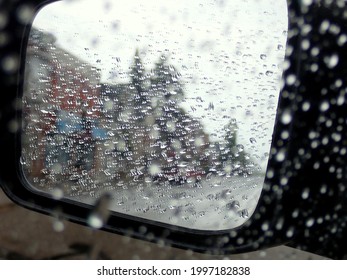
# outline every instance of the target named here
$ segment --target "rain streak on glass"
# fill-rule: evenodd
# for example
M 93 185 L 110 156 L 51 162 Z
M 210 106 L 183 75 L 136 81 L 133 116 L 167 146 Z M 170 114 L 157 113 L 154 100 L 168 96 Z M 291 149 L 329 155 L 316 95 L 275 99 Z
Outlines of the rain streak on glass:
M 229 229 L 242 225 L 253 213 L 258 201 L 264 180 L 277 106 L 287 35 L 287 12 L 286 1 L 182 1 L 84 1 L 62 1 L 51 4 L 42 9 L 35 19 L 28 43 L 23 98 L 23 125 L 21 162 L 28 186 L 35 190 L 51 195 L 55 199 L 65 199 L 95 205 L 107 194 L 107 208 L 110 214 L 116 212 L 200 230 L 218 230 Z M 106 221 L 99 208 L 89 220 L 91 226 L 98 228 Z M 328 65 L 335 64 L 332 58 Z

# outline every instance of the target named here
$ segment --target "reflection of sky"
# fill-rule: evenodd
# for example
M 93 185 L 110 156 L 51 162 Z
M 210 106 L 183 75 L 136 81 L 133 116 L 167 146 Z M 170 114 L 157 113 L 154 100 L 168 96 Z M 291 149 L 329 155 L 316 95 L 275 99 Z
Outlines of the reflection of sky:
M 150 70 L 162 54 L 169 56 L 169 62 L 181 72 L 185 88 L 186 101 L 182 105 L 190 115 L 200 119 L 207 132 L 214 135 L 212 139 L 221 139 L 223 135 L 222 129 L 232 118 L 236 118 L 239 129 L 239 143 L 244 145 L 247 151 L 256 158 L 261 158 L 269 150 L 279 90 L 280 64 L 284 57 L 287 23 L 286 0 L 188 1 L 184 0 L 166 1 L 142 1 L 138 0 L 110 1 L 77 0 L 54 3 L 43 9 L 34 22 L 35 26 L 52 33 L 57 37 L 59 45 L 102 70 L 102 81 L 110 83 L 128 83 L 128 73 L 136 48 L 139 49 L 146 69 Z

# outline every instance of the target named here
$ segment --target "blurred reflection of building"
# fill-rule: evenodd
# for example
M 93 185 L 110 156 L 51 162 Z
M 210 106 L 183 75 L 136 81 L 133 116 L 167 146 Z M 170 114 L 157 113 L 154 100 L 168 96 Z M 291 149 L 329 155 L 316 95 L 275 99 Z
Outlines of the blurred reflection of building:
M 46 172 L 63 174 L 71 173 L 72 169 L 81 168 L 89 170 L 95 167 L 96 140 L 93 134 L 97 129 L 97 125 L 100 114 L 100 90 L 99 85 L 100 75 L 99 70 L 58 46 L 53 35 L 32 29 L 27 48 L 24 91 L 23 95 L 24 107 L 24 118 L 23 155 L 28 163 L 31 176 L 39 176 Z

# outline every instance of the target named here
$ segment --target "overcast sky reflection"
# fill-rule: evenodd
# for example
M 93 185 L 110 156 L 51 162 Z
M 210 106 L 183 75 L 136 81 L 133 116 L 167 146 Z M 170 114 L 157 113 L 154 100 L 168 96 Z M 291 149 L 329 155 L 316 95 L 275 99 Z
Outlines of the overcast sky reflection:
M 135 50 L 139 49 L 145 68 L 149 71 L 163 54 L 181 74 L 185 90 L 185 101 L 182 105 L 190 115 L 200 119 L 208 132 L 212 135 L 212 139 L 219 140 L 223 137 L 223 128 L 232 118 L 236 118 L 239 129 L 239 143 L 244 145 L 246 149 L 261 165 L 265 167 L 270 146 L 277 106 L 287 34 L 287 4 L 285 0 L 205 1 L 187 1 L 183 0 L 167 1 L 151 1 L 129 0 L 105 1 L 78 0 L 57 2 L 47 6 L 39 13 L 33 25 L 41 30 L 54 34 L 57 38 L 57 44 L 100 69 L 102 82 L 109 83 L 125 83 L 129 81 L 129 69 L 133 61 Z M 215 104 L 211 110 L 211 103 Z

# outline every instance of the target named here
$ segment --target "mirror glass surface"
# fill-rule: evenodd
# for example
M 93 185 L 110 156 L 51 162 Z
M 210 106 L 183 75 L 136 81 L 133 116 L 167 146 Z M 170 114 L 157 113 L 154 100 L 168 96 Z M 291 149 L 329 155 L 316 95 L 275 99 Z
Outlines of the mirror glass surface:
M 98 204 L 114 212 L 198 230 L 224 230 L 240 226 L 253 214 L 263 186 L 275 119 L 285 52 L 288 20 L 286 1 L 271 0 L 147 1 L 134 0 L 118 1 L 84 1 L 62 1 L 51 4 L 40 10 L 33 23 L 26 52 L 25 81 L 23 95 L 23 124 L 21 165 L 29 188 L 58 199 L 66 199 L 92 205 Z M 102 217 L 98 214 L 91 218 L 91 225 L 98 228 L 102 225 Z

